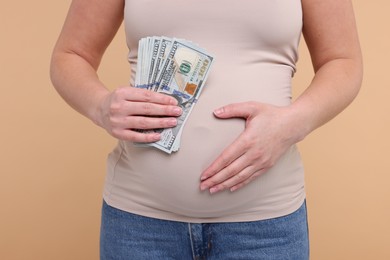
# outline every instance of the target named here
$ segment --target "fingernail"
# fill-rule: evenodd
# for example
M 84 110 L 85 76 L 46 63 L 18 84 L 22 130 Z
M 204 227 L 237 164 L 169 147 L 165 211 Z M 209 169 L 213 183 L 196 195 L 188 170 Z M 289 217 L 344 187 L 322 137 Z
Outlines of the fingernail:
M 207 179 L 207 177 L 205 176 L 201 176 L 201 181 L 203 181 Z
M 178 103 L 178 101 L 176 99 L 172 98 L 170 100 L 170 104 L 173 105 L 177 105 Z
M 203 191 L 207 189 L 207 186 L 205 185 L 201 185 L 200 187 L 201 191 Z
M 161 138 L 159 133 L 155 133 L 153 136 L 153 140 L 157 140 L 155 141 L 160 140 L 160 138 Z
M 214 113 L 215 115 L 219 115 L 223 113 L 223 108 L 219 108 L 215 110 L 214 109 Z
M 182 113 L 182 109 L 179 107 L 175 107 L 173 110 L 175 114 L 181 115 L 180 114 Z
M 238 188 L 237 187 L 233 187 L 229 190 L 232 192 L 236 191 Z
M 169 119 L 168 122 L 169 126 L 173 126 L 177 125 L 177 119 L 173 118 L 171 119 Z
M 212 187 L 213 188 L 210 188 L 209 192 L 211 193 L 209 194 L 213 194 L 216 193 L 219 189 L 216 187 Z

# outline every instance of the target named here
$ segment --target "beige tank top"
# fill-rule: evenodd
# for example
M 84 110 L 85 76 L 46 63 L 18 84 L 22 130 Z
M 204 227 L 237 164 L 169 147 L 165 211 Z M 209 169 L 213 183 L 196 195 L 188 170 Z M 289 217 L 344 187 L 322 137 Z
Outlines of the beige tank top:
M 108 157 L 107 174 L 104 191 L 104 199 L 111 206 L 140 215 L 163 219 L 192 222 L 216 222 L 249 221 L 271 218 L 288 214 L 299 208 L 305 198 L 303 169 L 300 156 L 295 146 L 291 147 L 269 171 L 243 188 L 235 192 L 226 191 L 211 195 L 207 191 L 201 192 L 199 187 L 201 174 L 216 158 L 244 129 L 244 119 L 218 119 L 213 116 L 213 110 L 229 103 L 249 101 L 257 101 L 287 107 L 291 102 L 291 80 L 298 56 L 297 51 L 302 29 L 302 9 L 300 0 L 141 0 L 126 0 L 124 12 L 125 16 L 125 27 L 131 67 L 131 84 L 133 84 L 137 61 L 138 39 L 149 36 L 164 36 L 181 38 L 195 42 L 216 57 L 203 91 L 186 124 L 181 139 L 180 150 L 176 153 L 169 155 L 154 148 L 135 147 L 132 143 L 121 141 Z

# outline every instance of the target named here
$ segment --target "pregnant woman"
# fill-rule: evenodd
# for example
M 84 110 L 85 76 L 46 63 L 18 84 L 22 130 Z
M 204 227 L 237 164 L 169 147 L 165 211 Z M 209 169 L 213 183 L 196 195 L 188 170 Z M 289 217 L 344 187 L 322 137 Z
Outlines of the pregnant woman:
M 362 80 L 362 61 L 351 0 L 141 0 L 73 0 L 67 17 L 52 56 L 51 78 L 58 92 L 73 108 L 118 139 L 118 144 L 108 157 L 103 201 L 100 251 L 101 259 L 309 259 L 309 248 L 305 201 L 304 172 L 296 143 L 341 112 L 357 95 Z M 170 155 L 153 148 L 135 146 L 133 142 L 144 143 L 159 141 L 160 133 L 143 133 L 133 129 L 150 129 L 174 127 L 182 111 L 173 97 L 134 87 L 139 39 L 150 36 L 162 36 L 181 38 L 195 42 L 215 57 L 206 85 L 184 128 L 179 151 Z M 99 79 L 96 72 L 105 50 L 115 35 L 124 21 L 131 72 L 130 86 L 121 86 L 110 92 Z M 299 43 L 302 33 L 310 51 L 315 75 L 307 89 L 293 102 L 291 95 L 291 81 L 296 69 Z

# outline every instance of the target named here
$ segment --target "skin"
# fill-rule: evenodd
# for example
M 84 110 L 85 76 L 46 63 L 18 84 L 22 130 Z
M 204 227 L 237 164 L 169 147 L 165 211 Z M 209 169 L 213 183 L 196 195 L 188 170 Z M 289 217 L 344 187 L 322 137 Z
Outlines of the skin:
M 315 75 L 309 86 L 290 106 L 282 107 L 251 101 L 241 103 L 229 104 L 214 111 L 216 117 L 224 120 L 237 117 L 246 119 L 246 126 L 241 135 L 220 154 L 211 165 L 200 174 L 200 189 L 214 193 L 226 190 L 234 191 L 246 185 L 272 167 L 286 150 L 294 144 L 302 140 L 310 133 L 333 118 L 352 102 L 360 88 L 363 70 L 361 53 L 351 0 L 302 0 L 304 18 L 303 34 L 310 52 Z M 62 97 L 74 108 L 104 129 L 115 138 L 138 142 L 151 142 L 159 140 L 159 134 L 143 134 L 130 130 L 135 128 L 144 129 L 172 127 L 177 123 L 176 118 L 182 112 L 173 98 L 145 90 L 126 87 L 120 87 L 111 92 L 99 81 L 96 71 L 106 48 L 113 38 L 123 19 L 124 0 L 73 0 L 67 18 L 52 55 L 51 76 L 53 84 Z
M 115 35 L 123 19 L 124 0 L 73 0 L 68 15 L 52 55 L 50 75 L 54 86 L 67 103 L 79 112 L 84 115 L 103 128 L 115 138 L 138 142 L 153 142 L 160 139 L 160 134 L 142 134 L 130 129 L 147 129 L 173 127 L 177 124 L 176 117 L 182 113 L 175 99 L 166 95 L 155 93 L 142 89 L 130 88 L 126 86 L 120 87 L 111 92 L 100 81 L 96 72 L 98 68 L 105 50 Z M 164 116 L 164 118 L 154 118 L 149 116 Z
M 228 105 L 218 109 L 213 113 L 219 118 L 241 117 L 246 119 L 246 129 L 201 175 L 201 190 L 208 190 L 213 193 L 227 189 L 234 191 L 244 186 L 268 170 L 290 146 L 302 140 L 311 132 L 333 118 L 352 102 L 359 90 L 361 85 L 363 70 L 361 53 L 352 5 L 350 0 L 302 0 L 304 18 L 303 33 L 310 52 L 315 75 L 311 83 L 301 96 L 289 107 L 278 107 L 252 102 Z

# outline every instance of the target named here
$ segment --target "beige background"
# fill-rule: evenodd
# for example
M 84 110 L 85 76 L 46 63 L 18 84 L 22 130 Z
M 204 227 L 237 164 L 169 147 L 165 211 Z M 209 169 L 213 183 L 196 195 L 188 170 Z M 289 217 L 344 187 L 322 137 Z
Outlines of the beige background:
M 63 102 L 51 86 L 48 75 L 50 54 L 71 0 L 55 1 L 50 0 L 30 1 L 2 1 L 0 12 L 0 85 L 1 91 L 0 114 L 0 259 L 14 260 L 19 259 L 98 259 L 98 243 L 102 186 L 104 181 L 106 155 L 115 143 L 106 133 L 72 110 Z M 306 173 L 312 260 L 344 259 L 390 259 L 390 157 L 390 116 L 390 84 L 388 63 L 390 59 L 390 38 L 388 33 L 390 2 L 386 0 L 367 1 L 355 0 L 354 4 L 365 58 L 365 77 L 362 90 L 353 104 L 333 121 L 316 131 L 300 144 L 306 168 Z M 125 85 L 129 75 L 123 31 L 121 31 L 108 50 L 100 70 L 101 79 L 110 87 Z M 312 75 L 309 58 L 303 43 L 298 73 L 294 81 L 295 96 L 299 94 L 309 82 Z

